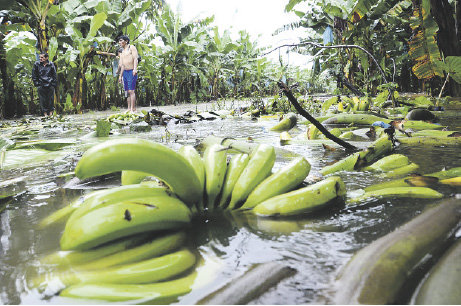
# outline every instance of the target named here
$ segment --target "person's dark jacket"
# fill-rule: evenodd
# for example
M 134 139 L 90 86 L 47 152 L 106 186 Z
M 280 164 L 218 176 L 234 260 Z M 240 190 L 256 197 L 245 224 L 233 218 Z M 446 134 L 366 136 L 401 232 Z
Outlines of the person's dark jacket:
M 51 62 L 49 62 L 45 65 L 41 64 L 40 61 L 36 61 L 34 64 L 32 72 L 32 79 L 35 87 L 51 87 L 56 88 L 57 83 L 57 79 L 56 70 L 54 64 Z

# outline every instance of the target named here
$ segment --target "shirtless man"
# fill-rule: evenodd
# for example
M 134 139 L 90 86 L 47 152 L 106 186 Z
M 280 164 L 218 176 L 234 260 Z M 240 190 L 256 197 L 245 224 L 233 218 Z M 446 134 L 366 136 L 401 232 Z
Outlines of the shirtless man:
M 120 56 L 120 61 L 121 69 L 119 79 L 119 83 L 123 82 L 125 91 L 128 93 L 127 102 L 128 108 L 128 112 L 136 112 L 136 99 L 135 92 L 137 77 L 138 55 L 137 50 L 135 46 L 129 44 L 130 39 L 125 35 L 119 36 L 119 44 L 123 51 Z

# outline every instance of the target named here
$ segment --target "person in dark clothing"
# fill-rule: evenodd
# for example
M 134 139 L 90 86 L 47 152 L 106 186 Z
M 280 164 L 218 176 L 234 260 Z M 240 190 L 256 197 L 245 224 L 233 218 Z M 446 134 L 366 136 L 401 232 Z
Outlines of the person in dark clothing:
M 32 78 L 34 86 L 38 88 L 38 92 L 41 110 L 44 116 L 50 115 L 51 116 L 54 110 L 54 94 L 57 83 L 57 78 L 56 69 L 53 63 L 48 60 L 48 54 L 42 52 L 39 56 L 39 61 L 35 61 L 32 72 Z

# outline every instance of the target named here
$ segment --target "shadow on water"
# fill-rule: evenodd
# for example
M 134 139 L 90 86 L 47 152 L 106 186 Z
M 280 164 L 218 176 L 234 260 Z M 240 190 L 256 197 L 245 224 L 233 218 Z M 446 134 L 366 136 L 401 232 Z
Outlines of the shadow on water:
M 195 246 L 202 255 L 218 257 L 221 262 L 215 287 L 204 288 L 200 293 L 204 295 L 220 284 L 224 284 L 256 263 L 278 261 L 299 271 L 292 277 L 286 279 L 251 303 L 258 304 L 298 304 L 323 303 L 322 292 L 328 288 L 339 267 L 349 260 L 355 251 L 384 235 L 416 216 L 430 204 L 430 200 L 387 199 L 371 201 L 362 206 L 351 208 L 341 204 L 315 214 L 282 219 L 258 218 L 251 214 L 216 211 L 195 217 L 188 231 L 189 244 Z M 19 161 L 0 171 L 0 181 L 25 176 L 24 184 L 16 195 L 0 204 L 0 301 L 4 304 L 61 304 L 67 301 L 55 296 L 47 297 L 28 287 L 24 279 L 29 270 L 38 270 L 37 260 L 45 254 L 58 250 L 60 237 L 65 224 L 58 224 L 39 230 L 37 224 L 41 219 L 91 190 L 91 182 L 72 188 L 62 188 L 72 176 L 72 172 L 83 151 L 102 140 L 91 137 L 89 125 L 95 118 L 84 116 L 74 122 L 54 123 L 35 122 L 34 132 L 22 134 L 27 140 L 73 138 L 77 142 L 54 153 L 35 152 L 41 156 L 33 162 Z M 196 144 L 197 140 L 212 134 L 216 136 L 258 140 L 280 147 L 279 134 L 268 130 L 276 120 L 254 121 L 246 119 L 227 119 L 189 124 L 169 125 L 165 127 L 153 127 L 152 132 L 130 135 L 129 131 L 122 131 L 112 137 L 135 136 L 161 142 L 176 150 L 183 144 Z M 401 147 L 396 148 L 396 153 L 407 155 L 411 161 L 419 164 L 421 173 L 428 173 L 459 166 L 460 155 L 458 147 Z M 321 145 L 291 144 L 282 148 L 306 157 L 312 166 L 308 181 L 314 181 L 320 177 L 319 170 L 330 162 L 347 156 L 343 150 L 325 151 Z M 362 172 L 338 173 L 343 178 L 349 192 L 386 180 L 374 174 Z M 203 297 L 194 292 L 188 298 L 180 299 L 180 303 L 191 303 Z M 274 171 L 288 162 L 290 158 L 278 155 Z M 105 183 L 116 186 L 119 182 L 116 176 Z M 443 189 L 445 195 L 460 191 Z M 305 126 L 298 125 L 300 133 L 305 132 Z

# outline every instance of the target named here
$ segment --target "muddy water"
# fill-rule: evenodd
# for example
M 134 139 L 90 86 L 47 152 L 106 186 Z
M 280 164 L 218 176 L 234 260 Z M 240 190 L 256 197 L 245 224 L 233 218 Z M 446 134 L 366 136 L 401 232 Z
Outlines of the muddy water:
M 343 205 L 311 215 L 288 219 L 260 219 L 248 214 L 237 214 L 217 212 L 196 216 L 189 232 L 189 240 L 203 256 L 216 261 L 215 280 L 181 298 L 178 303 L 191 305 L 208 293 L 244 272 L 250 265 L 271 261 L 277 261 L 296 269 L 297 273 L 253 301 L 254 304 L 323 304 L 328 298 L 327 291 L 338 270 L 356 251 L 416 216 L 433 201 L 414 199 L 390 199 L 371 202 L 355 208 L 347 208 Z M 90 146 L 103 140 L 92 137 L 86 125 L 98 116 L 83 116 L 59 123 L 35 121 L 30 122 L 38 132 L 28 135 L 29 139 L 76 139 L 76 143 L 55 152 L 46 152 L 34 160 L 27 161 L 27 152 L 9 150 L 4 170 L 0 171 L 0 181 L 25 176 L 20 193 L 6 204 L 5 209 L 0 214 L 0 303 L 5 304 L 58 304 L 77 303 L 57 296 L 52 283 L 44 292 L 28 287 L 27 278 L 38 273 L 47 273 L 37 260 L 45 254 L 58 250 L 63 224 L 58 224 L 39 230 L 37 224 L 41 219 L 80 196 L 103 184 L 97 183 L 75 189 L 63 188 L 67 180 L 65 174 L 73 170 L 82 152 Z M 199 140 L 211 134 L 224 137 L 253 138 L 280 147 L 279 134 L 269 131 L 275 120 L 226 119 L 189 124 L 154 127 L 152 132 L 132 134 L 122 129 L 117 137 L 135 136 L 161 142 L 175 149 L 184 144 L 194 144 Z M 459 147 L 402 147 L 396 148 L 396 153 L 406 154 L 413 162 L 420 164 L 420 172 L 428 173 L 458 166 L 461 155 Z M 329 162 L 347 156 L 342 150 L 327 153 L 321 145 L 292 144 L 282 148 L 307 157 L 312 166 L 309 180 L 321 175 L 317 172 Z M 350 192 L 384 180 L 368 173 L 355 172 L 340 174 Z M 451 125 L 452 129 L 459 130 L 459 117 L 454 116 L 442 123 Z M 289 155 L 279 154 L 275 168 L 279 168 L 289 161 Z M 109 178 L 106 185 L 111 186 L 119 184 L 118 177 Z M 460 191 L 444 188 L 443 193 L 448 196 Z M 297 133 L 302 133 L 306 127 L 299 124 Z M 365 147 L 370 143 L 364 142 L 358 146 Z

